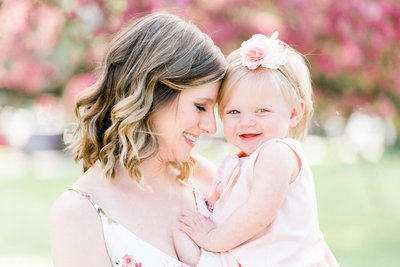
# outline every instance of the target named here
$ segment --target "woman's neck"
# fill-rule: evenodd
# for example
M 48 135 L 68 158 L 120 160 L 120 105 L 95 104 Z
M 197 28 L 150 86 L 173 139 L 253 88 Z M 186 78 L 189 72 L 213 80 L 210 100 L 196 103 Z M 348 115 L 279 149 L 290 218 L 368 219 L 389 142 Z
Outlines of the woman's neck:
M 139 165 L 140 170 L 144 178 L 144 183 L 149 186 L 153 188 L 169 186 L 175 186 L 177 182 L 176 178 L 180 171 L 169 163 L 161 160 L 158 156 L 153 156 L 149 158 L 142 161 Z M 123 186 L 131 185 L 133 181 L 129 174 L 129 171 L 118 162 L 115 167 L 115 184 L 117 183 Z

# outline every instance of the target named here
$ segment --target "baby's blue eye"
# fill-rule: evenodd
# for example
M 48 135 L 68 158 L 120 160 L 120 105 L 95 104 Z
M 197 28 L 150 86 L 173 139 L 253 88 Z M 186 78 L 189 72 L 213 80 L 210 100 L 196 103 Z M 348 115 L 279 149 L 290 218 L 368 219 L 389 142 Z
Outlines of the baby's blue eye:
M 256 111 L 258 112 L 263 112 L 261 113 L 265 112 L 269 112 L 267 109 L 261 108 Z
M 232 110 L 227 113 L 228 114 L 237 114 L 241 113 L 237 110 Z

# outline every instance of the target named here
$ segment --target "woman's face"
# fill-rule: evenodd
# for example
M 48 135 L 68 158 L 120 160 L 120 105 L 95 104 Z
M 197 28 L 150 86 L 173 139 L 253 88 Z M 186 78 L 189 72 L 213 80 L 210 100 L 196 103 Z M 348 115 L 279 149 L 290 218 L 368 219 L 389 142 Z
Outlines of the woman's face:
M 221 82 L 213 83 L 183 90 L 173 102 L 166 104 L 155 112 L 153 116 L 153 124 L 155 131 L 158 135 L 159 147 L 158 155 L 165 161 L 173 161 L 184 162 L 189 160 L 190 153 L 195 144 L 198 137 L 203 133 L 214 134 L 216 130 L 216 125 L 214 111 L 218 90 Z

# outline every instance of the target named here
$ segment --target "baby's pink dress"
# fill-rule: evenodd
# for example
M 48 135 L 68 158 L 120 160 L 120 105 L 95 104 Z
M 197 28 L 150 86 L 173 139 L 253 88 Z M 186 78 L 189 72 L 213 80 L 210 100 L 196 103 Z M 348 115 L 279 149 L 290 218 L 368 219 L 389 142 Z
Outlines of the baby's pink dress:
M 254 166 L 260 150 L 266 144 L 272 142 L 280 142 L 289 146 L 298 156 L 301 162 L 301 169 L 295 180 L 291 183 L 285 200 L 272 223 L 266 229 L 264 234 L 222 254 L 223 265 L 227 267 L 240 266 L 248 267 L 269 266 L 307 267 L 312 266 L 339 266 L 325 242 L 319 227 L 315 192 L 314 187 L 313 176 L 299 142 L 293 139 L 286 138 L 269 140 L 253 152 L 250 156 L 241 158 L 237 155 L 226 158 L 219 169 L 212 188 L 220 194 L 220 198 L 215 202 L 212 217 L 216 226 L 220 226 L 234 211 L 245 203 L 248 198 L 251 189 Z M 265 164 L 274 164 L 272 161 Z

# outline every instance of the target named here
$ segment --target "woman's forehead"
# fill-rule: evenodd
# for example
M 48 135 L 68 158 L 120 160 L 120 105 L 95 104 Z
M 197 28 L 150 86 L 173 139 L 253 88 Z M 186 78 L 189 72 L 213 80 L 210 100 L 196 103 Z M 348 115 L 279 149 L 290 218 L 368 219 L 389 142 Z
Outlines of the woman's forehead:
M 214 82 L 216 83 L 207 84 L 183 90 L 181 94 L 188 97 L 195 98 L 200 100 L 209 101 L 215 102 L 216 100 L 220 84 L 220 82 Z

